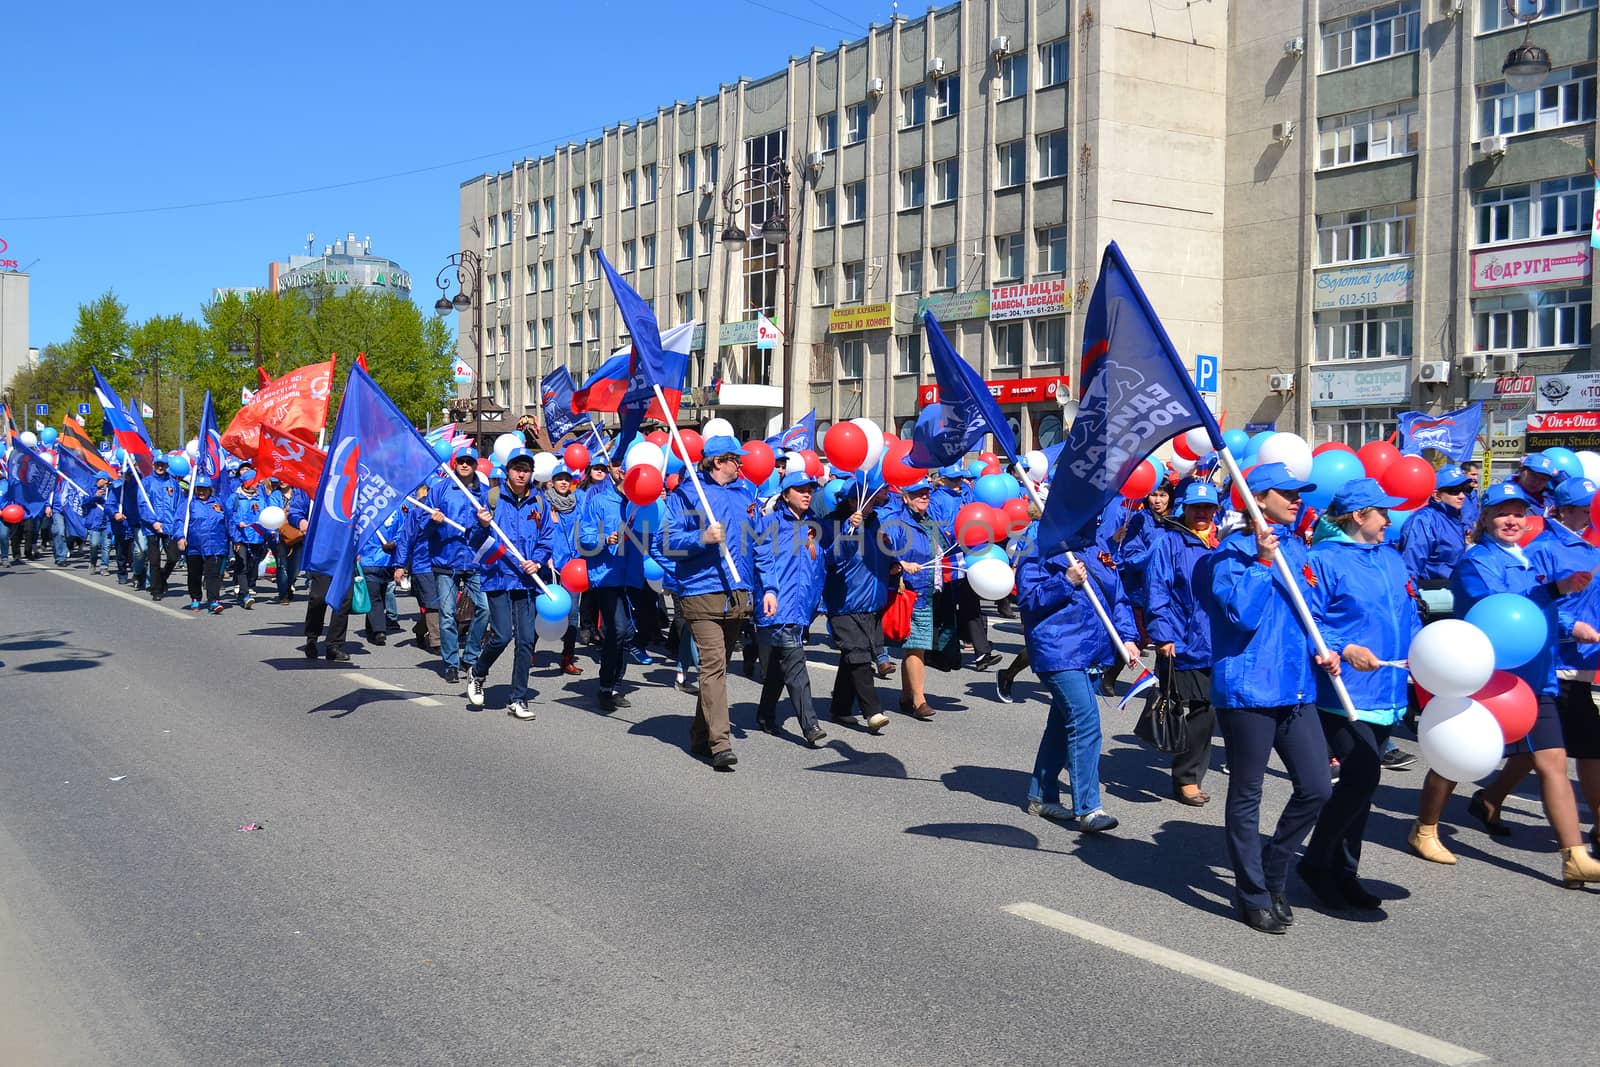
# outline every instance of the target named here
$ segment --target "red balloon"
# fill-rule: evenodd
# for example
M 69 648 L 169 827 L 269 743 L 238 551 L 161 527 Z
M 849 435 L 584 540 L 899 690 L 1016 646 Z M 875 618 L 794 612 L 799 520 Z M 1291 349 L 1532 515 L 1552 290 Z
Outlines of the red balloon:
M 567 469 L 577 474 L 584 472 L 589 466 L 591 457 L 587 448 L 582 443 L 573 443 L 568 445 L 563 454 L 563 462 Z
M 1029 500 L 1019 497 L 1015 497 L 1006 501 L 1001 510 L 1007 515 L 1010 523 L 1008 533 L 1019 534 L 1032 522 L 1029 510 Z
M 590 589 L 587 560 L 581 556 L 572 558 L 560 568 L 560 583 L 570 594 L 577 595 Z
M 997 524 L 993 514 L 995 509 L 981 502 L 975 501 L 962 506 L 957 513 L 955 523 L 955 531 L 958 542 L 969 548 L 979 547 L 992 543 L 995 538 L 995 528 Z M 1003 517 L 1005 522 L 1009 523 L 1009 518 Z
M 979 452 L 977 458 L 979 463 L 986 466 L 992 462 L 999 462 L 999 455 L 990 451 Z
M 1247 482 L 1249 474 L 1255 469 L 1254 465 L 1243 469 L 1240 473 L 1244 476 L 1232 485 L 1231 492 L 1231 502 L 1233 510 L 1240 513 L 1245 512 L 1246 506 L 1240 488 L 1240 482 Z
M 1382 490 L 1390 495 L 1404 498 L 1407 503 L 1397 506 L 1396 510 L 1412 510 L 1425 504 L 1433 492 L 1436 476 L 1432 464 L 1418 456 L 1404 456 L 1396 459 L 1386 467 L 1382 475 L 1377 476 Z
M 628 470 L 623 479 L 622 491 L 631 502 L 639 506 L 647 506 L 660 498 L 663 490 L 663 479 L 660 469 L 650 464 L 641 463 Z
M 1595 547 L 1600 547 L 1600 530 L 1591 525 L 1583 531 L 1582 537 L 1584 541 Z
M 1142 461 L 1129 476 L 1121 488 L 1121 494 L 1128 500 L 1142 500 L 1156 487 L 1159 477 L 1156 466 L 1147 459 Z
M 1518 540 L 1519 546 L 1526 547 L 1545 530 L 1546 523 L 1543 517 L 1530 512 L 1525 519 L 1525 530 Z
M 9 524 L 17 524 L 22 522 L 26 516 L 25 510 L 20 504 L 13 503 L 0 508 L 0 519 Z
M 477 470 L 482 474 L 486 476 L 492 472 L 494 464 L 494 460 L 490 457 L 482 457 L 477 462 Z
M 672 441 L 672 449 L 679 459 L 691 464 L 698 464 L 703 457 L 703 439 L 700 433 L 692 429 L 684 429 L 680 428 L 678 436 L 689 455 L 685 455 L 678 447 L 678 441 Z
M 656 430 L 647 435 L 645 440 L 660 447 L 664 447 L 668 444 L 669 438 L 668 432 L 664 430 Z
M 815 451 L 807 449 L 799 453 L 804 458 L 806 473 L 813 478 L 819 478 L 823 472 L 823 466 L 820 458 Z
M 1313 449 L 1313 456 L 1319 455 L 1328 451 L 1344 451 L 1354 455 L 1357 454 L 1355 449 L 1342 442 L 1333 442 L 1331 441 L 1322 443 Z
M 912 447 L 910 443 L 896 441 L 886 445 L 882 468 L 883 477 L 886 483 L 893 487 L 900 488 L 912 484 L 926 476 L 927 469 L 910 466 L 906 460 Z
M 1362 446 L 1356 454 L 1362 463 L 1367 475 L 1381 481 L 1384 473 L 1390 465 L 1401 459 L 1400 451 L 1392 445 L 1382 441 L 1373 441 Z
M 1194 453 L 1187 443 L 1186 434 L 1179 434 L 1172 442 L 1174 451 L 1180 458 L 1191 461 L 1196 461 L 1200 457 Z
M 1532 729 L 1537 715 L 1538 701 L 1530 686 L 1510 671 L 1495 671 L 1485 687 L 1473 695 L 1473 699 L 1488 709 L 1500 725 L 1507 745 L 1524 739 Z
M 759 486 L 771 475 L 775 465 L 775 458 L 771 447 L 763 441 L 754 440 L 746 442 L 743 446 L 746 454 L 741 461 L 741 473 L 746 479 Z
M 665 483 L 665 487 L 668 492 L 675 491 L 681 482 L 681 476 L 675 473 L 668 476 Z
M 859 426 L 847 421 L 833 423 L 824 436 L 823 446 L 831 464 L 837 469 L 849 472 L 858 471 L 864 463 L 869 451 L 869 443 L 865 434 Z
M 998 459 L 992 459 L 983 463 L 981 470 L 984 476 L 1003 473 L 1003 467 Z

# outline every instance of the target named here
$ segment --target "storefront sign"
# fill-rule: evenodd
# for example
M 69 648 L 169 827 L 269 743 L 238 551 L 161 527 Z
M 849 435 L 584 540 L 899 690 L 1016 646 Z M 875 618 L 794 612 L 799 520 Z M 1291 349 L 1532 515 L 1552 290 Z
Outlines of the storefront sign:
M 1585 411 L 1600 410 L 1600 372 L 1579 372 L 1575 373 L 1544 375 L 1537 376 L 1537 410 L 1542 412 L 1559 411 Z
M 1408 260 L 1321 271 L 1315 273 L 1314 310 L 1320 310 L 1406 303 L 1413 299 L 1412 289 L 1415 273 L 1415 264 Z
M 718 336 L 718 343 L 719 347 L 756 344 L 759 324 L 757 319 L 737 322 L 725 323 L 720 326 Z
M 993 287 L 990 293 L 989 321 L 1004 321 L 1065 313 L 1068 284 L 1064 278 L 1047 281 Z
M 1399 362 L 1351 361 L 1355 366 L 1343 366 L 1328 364 L 1313 365 L 1310 370 L 1311 407 L 1320 407 L 1393 404 L 1408 402 L 1411 394 L 1411 365 L 1409 360 Z
M 916 313 L 919 320 L 927 312 L 932 312 L 940 322 L 989 317 L 991 309 L 991 292 L 986 290 L 972 292 L 936 294 L 919 300 Z
M 1469 392 L 1469 400 L 1505 400 L 1521 397 L 1531 397 L 1535 395 L 1536 380 L 1534 375 L 1502 376 L 1494 379 L 1479 379 L 1472 382 Z
M 1529 415 L 1527 422 L 1527 448 L 1529 452 L 1555 447 L 1563 447 L 1575 450 L 1591 450 L 1600 448 L 1600 411 L 1579 411 Z
M 0 270 L 5 270 L 14 271 L 19 269 L 19 260 L 15 258 L 8 258 L 7 254 L 9 247 L 7 242 L 4 238 L 0 238 Z
M 1477 291 L 1582 281 L 1589 278 L 1591 271 L 1591 253 L 1587 240 L 1575 240 L 1483 250 L 1472 255 L 1472 290 Z
M 1047 402 L 1052 403 L 1062 403 L 1071 398 L 1071 379 L 1066 376 L 1043 377 L 989 381 L 985 383 L 991 396 L 1001 405 Z M 939 401 L 939 389 L 937 385 L 929 383 L 918 388 L 918 404 L 921 408 Z
M 893 306 L 890 302 L 830 309 L 828 334 L 833 334 L 892 328 L 893 322 Z M 755 340 L 753 330 L 750 344 Z

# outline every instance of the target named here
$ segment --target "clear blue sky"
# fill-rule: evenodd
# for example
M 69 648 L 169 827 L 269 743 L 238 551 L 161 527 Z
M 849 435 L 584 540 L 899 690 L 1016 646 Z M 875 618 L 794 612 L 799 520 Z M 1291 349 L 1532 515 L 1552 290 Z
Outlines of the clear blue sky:
M 308 231 L 323 245 L 352 231 L 413 274 L 413 296 L 431 308 L 433 276 L 455 249 L 460 182 L 680 99 L 692 99 L 740 76 L 763 77 L 816 45 L 829 49 L 893 15 L 891 0 L 724 0 L 660 3 L 623 0 L 494 5 L 495 23 L 466 14 L 472 4 L 285 0 L 260 7 L 172 2 L 138 5 L 93 0 L 83 4 L 13 3 L 3 18 L 11 103 L 0 125 L 0 236 L 31 276 L 31 343 L 39 347 L 68 338 L 79 306 L 109 289 L 127 304 L 132 320 L 176 312 L 195 317 L 216 286 L 265 285 L 267 264 L 304 250 Z

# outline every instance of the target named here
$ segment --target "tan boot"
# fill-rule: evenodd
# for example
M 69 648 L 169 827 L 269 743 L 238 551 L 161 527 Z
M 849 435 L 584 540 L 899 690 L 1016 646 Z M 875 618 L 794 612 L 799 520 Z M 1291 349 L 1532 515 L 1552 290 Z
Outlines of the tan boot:
M 1581 888 L 1587 882 L 1600 882 L 1600 860 L 1596 860 L 1584 845 L 1560 850 L 1563 858 L 1562 876 L 1565 887 L 1571 889 Z
M 1453 865 L 1457 862 L 1456 857 L 1440 842 L 1437 824 L 1425 825 L 1417 821 L 1413 826 L 1408 838 L 1408 843 L 1412 850 L 1423 859 L 1442 864 Z

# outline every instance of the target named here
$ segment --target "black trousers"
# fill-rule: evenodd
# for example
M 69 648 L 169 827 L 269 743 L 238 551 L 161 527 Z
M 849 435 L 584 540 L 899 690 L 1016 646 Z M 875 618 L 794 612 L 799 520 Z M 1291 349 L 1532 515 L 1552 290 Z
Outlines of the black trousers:
M 955 582 L 957 598 L 957 631 L 960 639 L 971 644 L 975 657 L 981 658 L 990 654 L 991 648 L 987 632 L 987 624 L 981 600 L 965 579 Z
M 165 595 L 169 584 L 170 578 L 180 556 L 175 539 L 164 535 L 151 533 L 147 538 L 147 565 L 151 592 L 158 598 Z
M 1365 828 L 1381 775 L 1381 757 L 1392 728 L 1359 721 L 1350 723 L 1344 716 L 1318 713 L 1330 753 L 1341 762 L 1340 777 L 1316 824 L 1305 853 L 1305 863 L 1337 875 L 1357 875 Z
M 222 582 L 222 570 L 225 559 L 223 555 L 187 555 L 185 559 L 187 584 L 190 600 L 209 605 L 220 602 Z
M 807 732 L 818 725 L 813 703 L 804 646 L 778 647 L 769 641 L 762 641 L 764 679 L 758 706 L 758 720 L 765 723 L 779 724 L 778 706 L 779 696 L 786 687 L 803 730 Z M 766 634 L 765 630 L 758 630 L 758 634 Z
M 1174 755 L 1171 767 L 1174 786 L 1201 785 L 1209 765 L 1212 738 L 1216 720 L 1216 711 L 1207 699 L 1197 699 L 1200 679 L 1192 673 L 1185 673 L 1177 676 L 1172 695 L 1183 703 L 1188 740 L 1185 750 Z M 1174 679 L 1175 668 L 1169 658 L 1158 655 L 1156 673 L 1158 679 Z
M 393 567 L 363 569 L 370 596 L 371 607 L 366 616 L 366 627 L 369 635 L 383 635 L 387 634 L 388 622 L 386 607 L 386 597 L 390 586 L 393 582 Z
M 309 595 L 303 633 L 313 645 L 324 632 L 324 623 L 328 608 L 325 598 L 330 584 L 329 578 L 324 575 L 311 575 Z M 342 604 L 333 612 L 331 621 L 326 628 L 325 648 L 329 651 L 342 650 L 347 636 L 352 597 L 347 593 Z
M 237 545 L 235 559 L 238 570 L 238 598 L 241 605 L 247 599 L 253 599 L 259 570 L 270 547 L 263 543 L 250 543 L 242 542 Z

